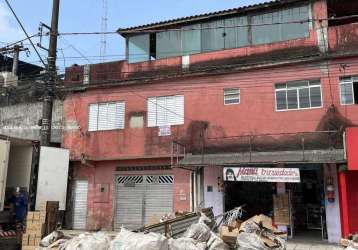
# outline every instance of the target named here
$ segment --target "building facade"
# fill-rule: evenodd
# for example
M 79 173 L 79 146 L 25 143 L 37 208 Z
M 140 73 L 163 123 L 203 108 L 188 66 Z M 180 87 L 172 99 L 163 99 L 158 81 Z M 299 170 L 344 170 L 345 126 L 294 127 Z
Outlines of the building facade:
M 75 129 L 64 131 L 62 147 L 70 149 L 72 164 L 72 226 L 78 229 L 117 229 L 124 225 L 132 229 L 148 224 L 151 218 L 173 211 L 190 211 L 200 206 L 212 206 L 216 214 L 247 203 L 247 215 L 263 213 L 275 216 L 274 195 L 287 194 L 289 215 L 288 222 L 280 223 L 276 215 L 276 222 L 293 237 L 316 229 L 319 237 L 335 242 L 355 230 L 354 218 L 355 208 L 347 200 L 354 187 L 354 168 L 347 168 L 345 141 L 353 137 L 345 130 L 358 122 L 355 85 L 358 80 L 358 57 L 356 53 L 358 25 L 351 12 L 358 8 L 352 0 L 347 5 L 328 0 L 306 1 L 287 0 L 273 2 L 118 30 L 126 40 L 127 61 L 71 67 L 66 70 L 65 84 L 71 91 L 64 102 L 65 125 Z M 232 182 L 223 173 L 228 170 L 246 172 L 273 168 L 298 170 L 300 174 L 300 184 L 283 180 L 275 182 L 256 181 Z M 346 221 L 347 214 L 351 215 L 350 223 Z

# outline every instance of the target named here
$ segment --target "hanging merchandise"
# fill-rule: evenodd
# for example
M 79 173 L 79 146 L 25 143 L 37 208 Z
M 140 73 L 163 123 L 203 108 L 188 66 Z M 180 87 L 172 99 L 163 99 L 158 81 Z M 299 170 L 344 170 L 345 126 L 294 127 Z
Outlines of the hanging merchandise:
M 329 202 L 333 203 L 335 200 L 335 193 L 334 188 L 333 179 L 331 176 L 327 178 L 326 187 L 327 196 L 328 202 Z

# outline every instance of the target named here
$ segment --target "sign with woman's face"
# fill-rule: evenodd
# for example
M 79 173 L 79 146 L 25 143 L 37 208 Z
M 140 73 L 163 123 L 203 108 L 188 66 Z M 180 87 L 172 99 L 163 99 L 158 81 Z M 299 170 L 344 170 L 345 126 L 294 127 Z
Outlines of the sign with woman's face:
M 297 168 L 269 168 L 247 167 L 234 167 L 236 168 L 224 167 L 224 181 L 231 181 L 254 182 L 260 182 L 293 183 L 300 183 L 300 170 Z

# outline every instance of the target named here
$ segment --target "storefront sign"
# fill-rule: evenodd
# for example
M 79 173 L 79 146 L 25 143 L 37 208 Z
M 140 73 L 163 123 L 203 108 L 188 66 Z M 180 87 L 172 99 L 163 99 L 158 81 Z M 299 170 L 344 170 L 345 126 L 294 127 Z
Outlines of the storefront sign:
M 246 167 L 236 167 L 232 168 L 228 167 L 224 167 L 224 180 L 227 181 L 253 182 L 275 182 L 300 183 L 300 172 L 298 168 L 268 168 Z

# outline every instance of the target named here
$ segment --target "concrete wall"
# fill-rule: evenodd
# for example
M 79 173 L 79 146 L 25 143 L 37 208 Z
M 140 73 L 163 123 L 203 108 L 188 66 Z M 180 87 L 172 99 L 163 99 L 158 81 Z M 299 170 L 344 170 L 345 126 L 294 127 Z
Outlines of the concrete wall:
M 223 214 L 224 210 L 224 197 L 223 188 L 218 186 L 218 176 L 222 181 L 223 175 L 223 168 L 218 166 L 210 166 L 204 168 L 204 195 L 205 207 L 213 207 L 213 211 L 215 215 Z M 210 189 L 211 186 L 213 190 L 208 190 Z
M 38 126 L 38 122 L 42 116 L 42 102 L 34 102 L 32 103 L 25 103 L 9 106 L 0 107 L 0 134 L 6 136 L 24 139 L 39 141 L 40 139 L 40 126 Z M 53 128 L 51 142 L 61 142 L 62 131 L 61 133 L 63 110 L 63 105 L 62 101 L 57 100 L 54 104 L 53 111 Z
M 339 191 L 337 168 L 335 164 L 329 164 L 324 167 L 324 171 L 325 189 L 327 184 L 326 182 L 328 178 L 333 177 L 333 183 L 335 190 L 335 202 L 329 202 L 327 196 L 327 192 L 325 191 L 326 195 L 325 200 L 326 220 L 328 239 L 329 242 L 334 243 L 339 243 L 342 235 L 341 232 L 340 206 Z
M 33 148 L 31 144 L 30 146 L 10 146 L 10 154 L 9 159 L 7 179 L 6 186 L 14 188 L 17 187 L 26 187 L 28 192 L 29 190 L 32 161 Z

